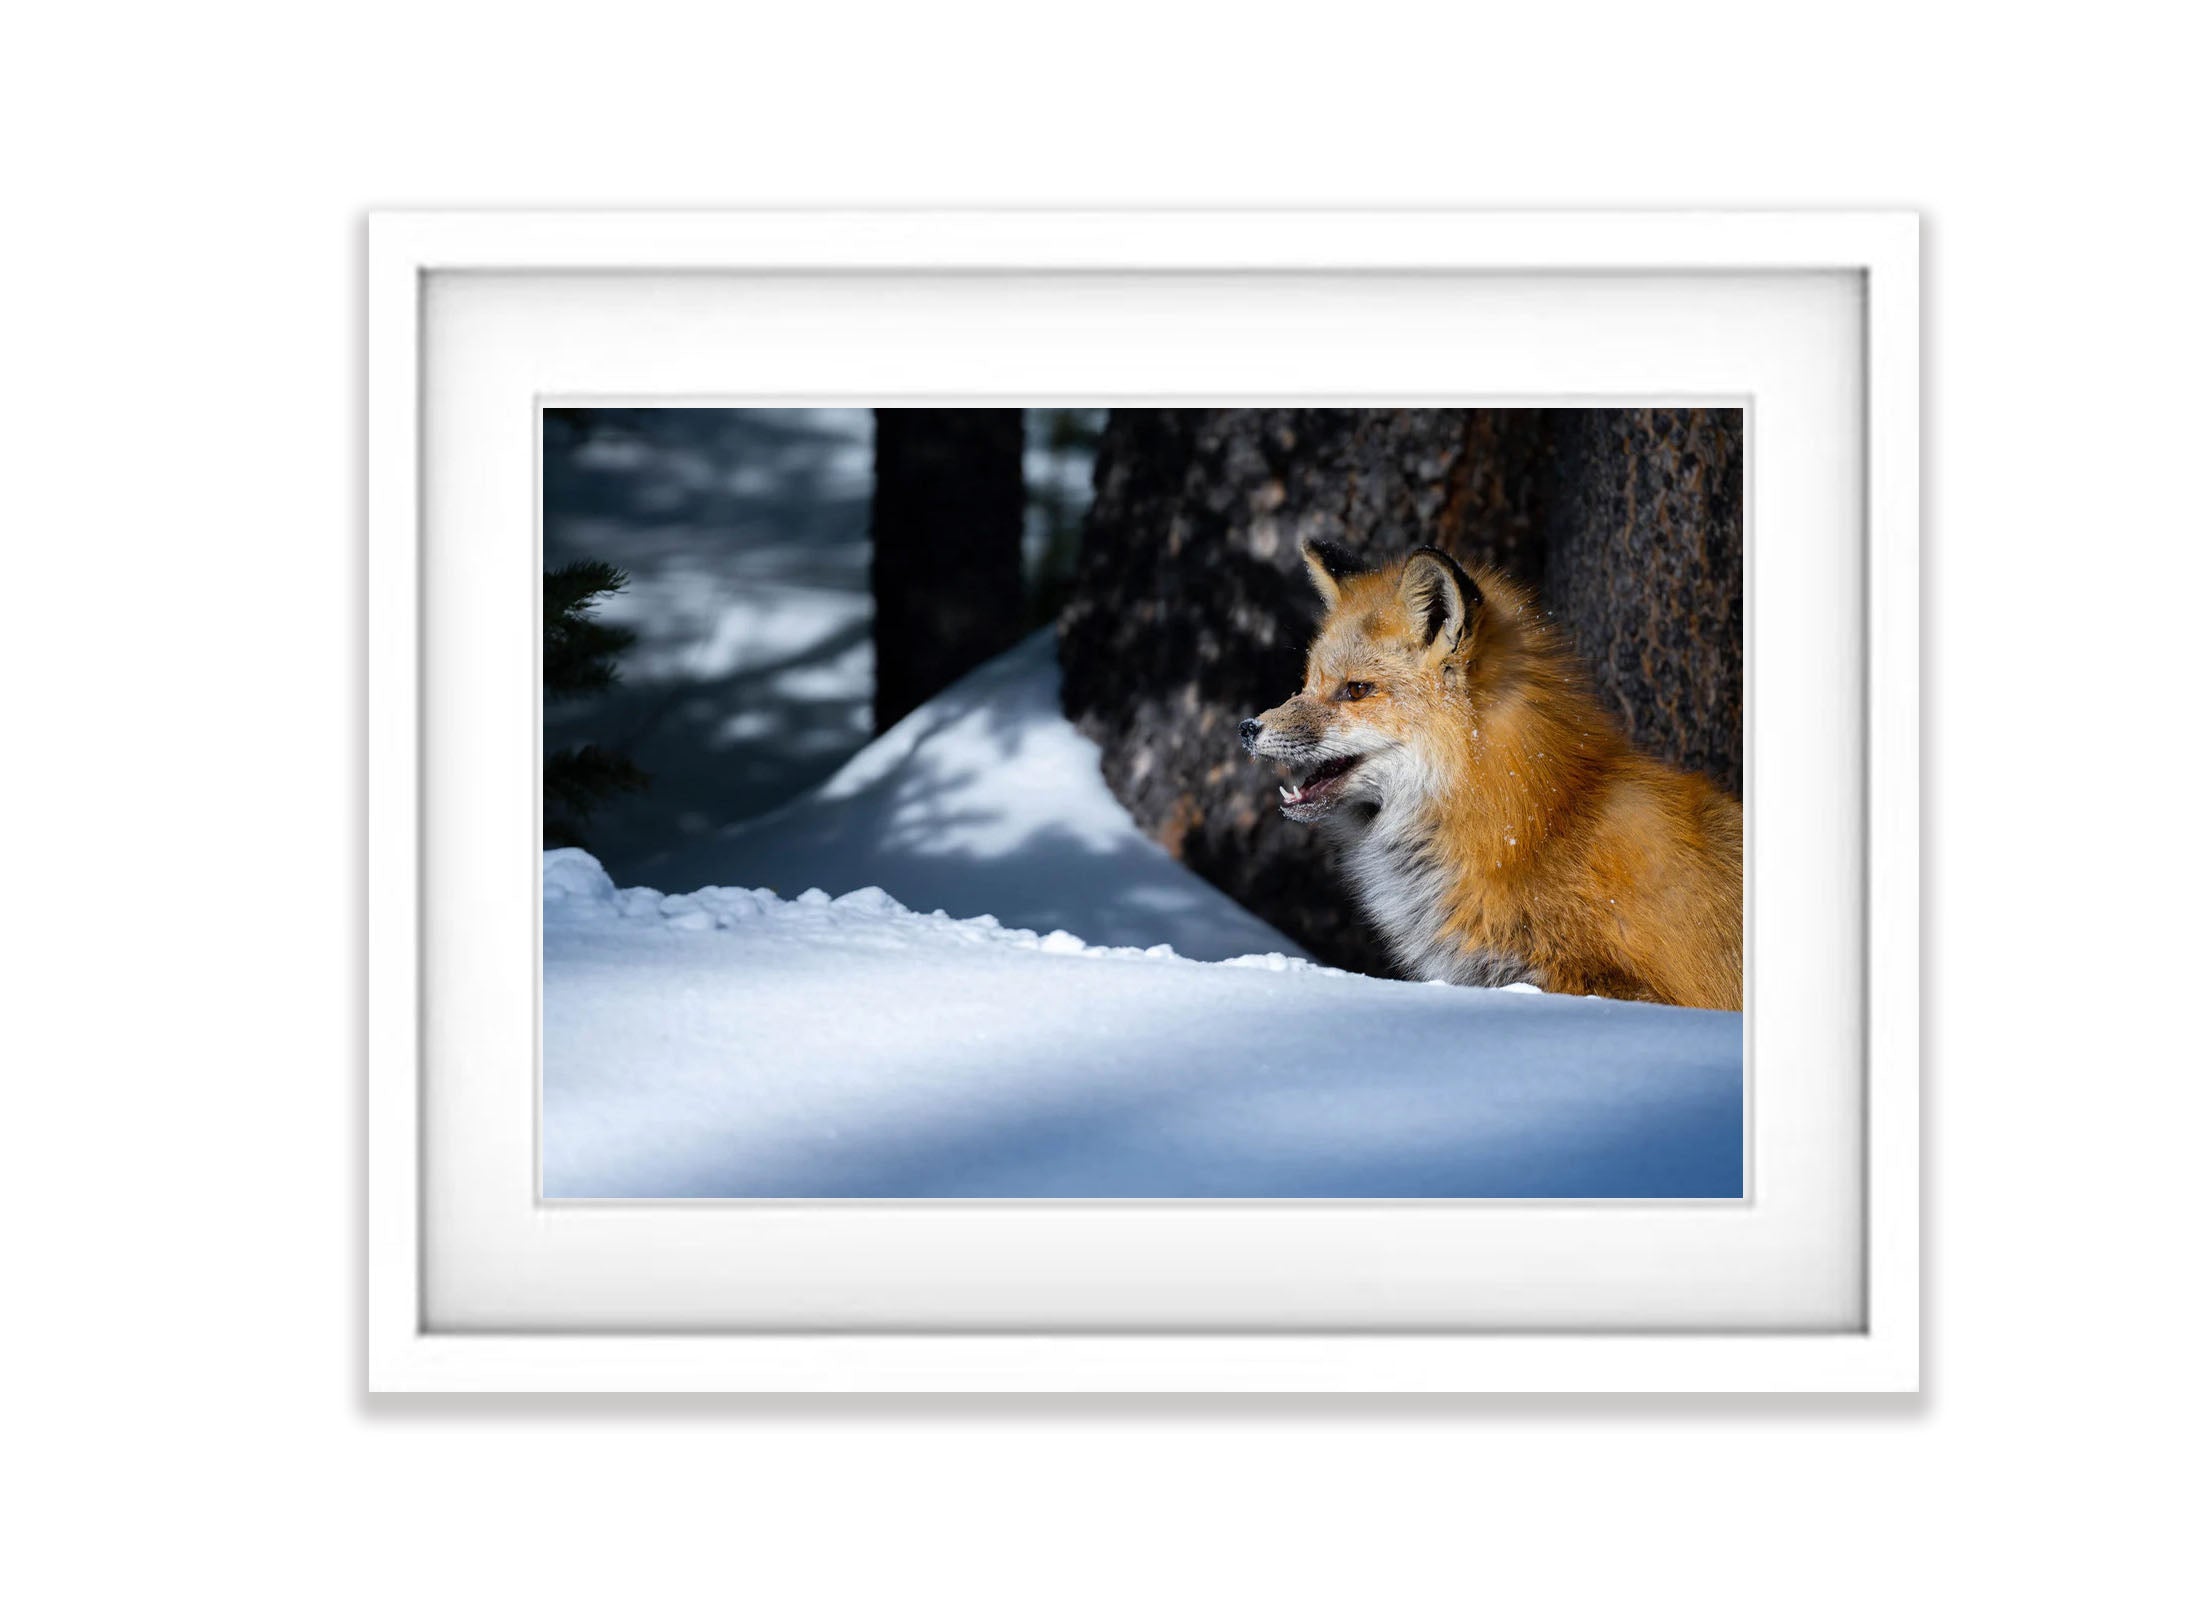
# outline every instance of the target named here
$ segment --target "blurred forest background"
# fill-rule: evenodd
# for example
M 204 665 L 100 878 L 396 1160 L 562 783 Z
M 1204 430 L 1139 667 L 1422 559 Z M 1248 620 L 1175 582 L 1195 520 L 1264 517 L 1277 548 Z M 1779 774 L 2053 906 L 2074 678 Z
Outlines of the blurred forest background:
M 587 845 L 621 882 L 644 883 L 716 830 L 768 812 L 821 782 L 885 725 L 1058 612 L 1075 554 L 1104 410 L 550 409 L 544 425 L 546 843 Z M 564 671 L 573 624 L 614 633 L 585 639 L 614 681 Z M 883 612 L 873 605 L 873 501 L 884 521 L 880 578 L 896 598 Z M 593 592 L 579 619 L 560 609 L 577 592 L 576 570 L 623 583 Z M 579 768 L 580 788 L 559 781 Z
M 969 670 L 1050 623 L 1057 631 L 1063 712 L 1099 746 L 1104 780 L 1145 832 L 1211 883 L 1333 965 L 1388 972 L 1310 833 L 1276 813 L 1273 774 L 1238 750 L 1235 723 L 1294 692 L 1318 616 L 1296 549 L 1309 533 L 1387 558 L 1425 542 L 1532 582 L 1581 648 L 1611 709 L 1642 746 L 1742 792 L 1743 447 L 1738 409 L 883 409 L 879 410 L 551 410 L 544 419 L 546 842 L 586 844 L 618 880 L 683 891 L 698 883 L 667 881 L 714 832 L 779 807 L 822 781 L 870 739 Z

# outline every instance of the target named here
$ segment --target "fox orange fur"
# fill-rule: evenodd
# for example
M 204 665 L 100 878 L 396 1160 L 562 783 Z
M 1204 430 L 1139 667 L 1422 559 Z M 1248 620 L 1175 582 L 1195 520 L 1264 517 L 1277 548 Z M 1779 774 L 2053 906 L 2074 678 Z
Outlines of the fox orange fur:
M 1487 985 L 1526 980 L 1553 991 L 1735 1010 L 1743 1006 L 1743 818 L 1740 804 L 1708 781 L 1636 752 L 1596 699 L 1577 656 L 1521 588 L 1494 571 L 1467 568 L 1428 546 L 1387 567 L 1369 568 L 1332 544 L 1308 542 L 1304 559 L 1328 610 L 1298 695 L 1240 726 L 1245 748 L 1297 775 L 1283 790 L 1284 814 L 1337 836 L 1340 861 L 1357 898 L 1402 965 L 1418 977 Z

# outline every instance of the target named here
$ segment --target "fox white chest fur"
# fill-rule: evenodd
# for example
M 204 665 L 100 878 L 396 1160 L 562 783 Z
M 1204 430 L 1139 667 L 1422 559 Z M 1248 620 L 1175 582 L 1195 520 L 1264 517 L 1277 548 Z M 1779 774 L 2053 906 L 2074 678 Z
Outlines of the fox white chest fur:
M 1486 987 L 1541 980 L 1541 975 L 1525 962 L 1504 951 L 1480 948 L 1445 933 L 1456 909 L 1457 877 L 1433 848 L 1438 821 L 1429 809 L 1410 801 L 1386 804 L 1371 813 L 1354 807 L 1331 823 L 1339 836 L 1337 859 L 1358 904 L 1376 928 L 1394 959 L 1415 978 Z

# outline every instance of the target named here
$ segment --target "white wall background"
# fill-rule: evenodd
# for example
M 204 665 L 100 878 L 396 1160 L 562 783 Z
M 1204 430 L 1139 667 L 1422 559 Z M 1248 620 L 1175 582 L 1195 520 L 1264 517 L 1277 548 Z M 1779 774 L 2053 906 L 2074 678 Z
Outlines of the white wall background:
M 2174 835 L 2191 813 L 2193 555 L 2189 89 L 2164 9 L 2103 3 L 2047 26 L 1954 7 L 1356 7 L 419 5 L 43 7 L 11 19 L 0 104 L 8 216 L 4 305 L 6 896 L 6 1413 L 0 1443 L 16 1472 L 0 1569 L 27 1593 L 1160 1594 L 2163 1592 L 2193 1564 L 2169 1526 L 2189 1514 L 2191 1240 L 2193 865 Z M 365 1404 L 358 1358 L 360 211 L 374 205 L 822 203 L 1911 204 L 1927 211 L 1929 1381 L 1922 1402 L 515 1402 Z

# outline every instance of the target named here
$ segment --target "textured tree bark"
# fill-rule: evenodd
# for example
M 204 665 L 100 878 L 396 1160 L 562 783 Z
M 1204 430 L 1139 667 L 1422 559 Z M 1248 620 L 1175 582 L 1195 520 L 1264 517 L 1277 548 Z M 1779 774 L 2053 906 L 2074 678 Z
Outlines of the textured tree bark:
M 876 413 L 876 484 L 872 509 L 872 580 L 876 661 L 874 731 L 882 732 L 955 679 L 1015 643 L 1025 623 L 1022 592 L 1023 414 L 1020 409 L 978 408 L 947 409 L 881 408 Z
M 1238 749 L 1236 722 L 1294 693 L 1319 614 L 1297 552 L 1310 534 L 1386 560 L 1425 543 L 1545 586 L 1559 621 L 1574 625 L 1556 595 L 1582 610 L 1585 652 L 1613 704 L 1645 747 L 1669 756 L 1696 753 L 1717 776 L 1726 751 L 1739 771 L 1740 415 L 1703 413 L 1684 425 L 1668 413 L 1326 409 L 1320 410 L 1117 410 L 1102 440 L 1081 560 L 1059 627 L 1065 712 L 1101 747 L 1104 778 L 1148 833 L 1199 873 L 1329 962 L 1371 972 L 1392 970 L 1313 835 L 1282 818 L 1274 805 L 1274 774 Z M 1732 713 L 1731 732 L 1706 733 L 1687 719 Z M 1703 674 L 1704 685 L 1674 690 L 1668 674 Z M 1630 583 L 1674 591 L 1630 598 Z M 1699 523 L 1730 515 L 1731 531 Z
M 1743 769 L 1743 435 L 1741 411 L 1702 409 L 1552 412 L 1544 598 L 1591 666 L 1599 687 L 1638 747 L 1712 777 L 1739 796 Z

